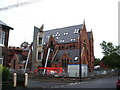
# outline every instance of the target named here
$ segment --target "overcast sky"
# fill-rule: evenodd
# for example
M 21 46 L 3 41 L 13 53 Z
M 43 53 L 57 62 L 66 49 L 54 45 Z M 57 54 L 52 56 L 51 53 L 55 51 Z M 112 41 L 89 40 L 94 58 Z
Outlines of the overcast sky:
M 95 57 L 97 58 L 101 58 L 103 57 L 102 50 L 99 44 L 104 40 L 108 42 L 112 42 L 114 45 L 118 45 L 118 1 L 120 0 L 38 0 L 39 2 L 34 3 L 15 8 L 4 11 L 0 11 L 0 20 L 1 20 L 10 26 L 14 28 L 14 30 L 10 31 L 9 46 L 20 46 L 21 43 L 25 41 L 30 42 L 32 42 L 33 38 L 33 32 L 34 26 L 41 27 L 42 24 L 44 24 L 44 31 L 52 29 L 65 27 L 69 26 L 82 24 L 84 19 L 86 19 L 85 20 L 87 31 L 91 31 L 91 29 L 92 29 L 94 37 L 94 45 Z M 0 0 L 0 8 L 3 7 L 14 4 L 19 3 L 25 1 L 32 1 L 30 0 Z

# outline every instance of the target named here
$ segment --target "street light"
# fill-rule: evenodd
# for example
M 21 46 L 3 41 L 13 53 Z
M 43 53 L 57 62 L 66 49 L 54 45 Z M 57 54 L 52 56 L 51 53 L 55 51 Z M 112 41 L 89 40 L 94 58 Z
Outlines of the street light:
M 80 30 L 79 28 L 79 35 L 78 33 L 79 37 L 78 35 L 79 39 L 78 38 L 79 42 L 79 64 L 80 62 L 79 67 L 79 77 L 80 81 L 79 79 L 80 83 L 82 80 L 81 81 L 82 77 L 81 74 L 82 70 L 81 61 L 81 49 L 80 51 L 81 47 L 81 44 L 80 37 L 81 39 Z

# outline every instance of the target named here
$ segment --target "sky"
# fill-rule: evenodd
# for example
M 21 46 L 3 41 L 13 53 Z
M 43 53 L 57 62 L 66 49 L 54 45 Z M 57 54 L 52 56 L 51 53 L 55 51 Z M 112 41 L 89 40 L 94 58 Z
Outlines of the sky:
M 9 46 L 15 46 L 19 47 L 24 41 L 26 41 L 30 43 L 33 41 L 33 36 L 34 26 L 41 27 L 42 24 L 44 24 L 44 30 L 50 30 L 52 29 L 65 27 L 82 24 L 85 18 L 85 22 L 87 30 L 88 31 L 93 31 L 94 41 L 94 53 L 96 58 L 101 58 L 103 57 L 102 50 L 100 44 L 103 40 L 107 42 L 111 42 L 115 45 L 118 45 L 118 1 L 120 0 L 36 0 L 36 3 L 33 3 L 25 5 L 20 7 L 9 9 L 4 11 L 0 11 L 0 19 L 8 25 L 14 28 L 15 29 L 10 31 L 9 42 Z M 33 1 L 31 0 L 0 0 L 0 8 L 19 3 L 27 1 Z

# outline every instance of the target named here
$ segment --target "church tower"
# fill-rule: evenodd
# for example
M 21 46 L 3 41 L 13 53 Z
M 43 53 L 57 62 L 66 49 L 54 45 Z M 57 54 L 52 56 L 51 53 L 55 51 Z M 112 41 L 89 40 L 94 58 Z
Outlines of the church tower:
M 33 45 L 32 58 L 32 70 L 36 69 L 38 66 L 42 66 L 43 50 L 43 43 L 44 31 L 43 30 L 44 26 L 43 24 L 40 28 L 34 27 L 34 31 L 33 40 Z

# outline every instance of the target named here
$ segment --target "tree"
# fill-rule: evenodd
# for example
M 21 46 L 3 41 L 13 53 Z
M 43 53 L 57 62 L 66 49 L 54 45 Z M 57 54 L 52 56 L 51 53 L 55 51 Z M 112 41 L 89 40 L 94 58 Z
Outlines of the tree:
M 103 52 L 101 52 L 105 55 L 103 56 L 109 56 L 110 54 L 117 53 L 119 56 L 120 54 L 120 46 L 115 46 L 110 42 L 106 43 L 108 42 L 104 41 L 100 44 L 103 50 Z
M 108 43 L 104 41 L 100 44 L 103 50 L 103 52 L 101 52 L 105 55 L 104 56 L 102 59 L 103 63 L 107 66 L 113 68 L 120 68 L 120 46 L 115 46 L 110 42 L 108 42 Z
M 99 58 L 95 58 L 94 61 L 94 66 L 96 66 L 100 64 L 100 59 Z
M 108 56 L 104 56 L 102 60 L 105 65 L 111 68 L 120 68 L 120 55 L 117 54 L 117 53 L 113 53 Z

